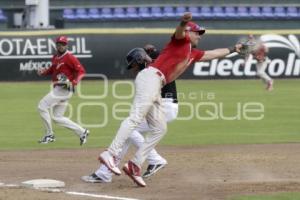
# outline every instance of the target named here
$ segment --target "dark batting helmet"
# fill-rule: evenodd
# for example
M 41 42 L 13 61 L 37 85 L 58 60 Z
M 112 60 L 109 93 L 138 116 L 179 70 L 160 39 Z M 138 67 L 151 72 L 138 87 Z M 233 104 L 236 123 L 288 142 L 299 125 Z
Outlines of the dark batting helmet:
M 131 66 L 135 63 L 138 64 L 140 68 L 145 68 L 146 64 L 149 62 L 151 62 L 151 58 L 147 55 L 146 51 L 142 48 L 135 48 L 131 50 L 130 50 L 127 55 L 126 57 L 127 65 L 127 69 L 130 69 L 134 66 Z

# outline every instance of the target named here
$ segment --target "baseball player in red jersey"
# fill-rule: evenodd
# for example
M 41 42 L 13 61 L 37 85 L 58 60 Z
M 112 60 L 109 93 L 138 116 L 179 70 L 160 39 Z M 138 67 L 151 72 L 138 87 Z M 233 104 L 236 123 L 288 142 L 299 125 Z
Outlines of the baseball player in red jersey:
M 257 62 L 256 66 L 257 76 L 261 78 L 261 79 L 266 85 L 266 90 L 271 91 L 273 90 L 273 81 L 271 78 L 265 71 L 269 62 L 270 61 L 268 57 L 267 58 L 268 48 L 262 43 L 264 42 L 255 39 L 253 35 L 249 35 L 249 42 L 252 42 L 254 45 L 254 47 L 246 57 L 245 62 L 250 59 L 250 55 L 254 56 L 253 57 Z
M 180 24 L 171 38 L 171 40 L 165 47 L 155 62 L 137 74 L 135 81 L 135 87 L 136 91 L 131 111 L 129 117 L 122 122 L 116 136 L 107 150 L 100 154 L 99 160 L 109 168 L 116 175 L 122 174 L 115 162 L 115 158 L 122 150 L 124 144 L 130 135 L 145 118 L 151 130 L 148 134 L 141 148 L 139 148 L 134 157 L 124 165 L 123 170 L 138 186 L 145 188 L 146 184 L 141 175 L 141 169 L 142 165 L 149 153 L 162 138 L 165 134 L 167 130 L 167 126 L 163 110 L 160 91 L 163 86 L 175 80 L 186 70 L 188 66 L 197 61 L 205 61 L 223 57 L 229 54 L 237 51 L 239 53 L 242 45 L 238 44 L 229 48 L 223 48 L 206 51 L 199 50 L 195 48 L 206 30 L 191 21 L 192 17 L 192 13 L 185 13 Z
M 89 130 L 83 128 L 79 125 L 64 116 L 67 106 L 68 101 L 71 97 L 74 91 L 75 87 L 83 77 L 85 73 L 85 70 L 77 58 L 73 55 L 67 50 L 67 45 L 68 41 L 66 36 L 61 36 L 56 39 L 56 48 L 57 52 L 52 58 L 52 65 L 47 69 L 42 69 L 38 71 L 38 74 L 42 76 L 47 75 L 52 75 L 53 89 L 45 96 L 41 100 L 38 105 L 38 110 L 43 121 L 44 126 L 46 131 L 44 137 L 38 142 L 43 143 L 55 142 L 54 132 L 53 132 L 49 110 L 51 107 L 53 110 L 53 114 L 52 118 L 57 124 L 70 129 L 74 131 L 78 135 L 80 139 L 80 145 L 84 144 L 87 140 L 87 137 L 89 133 Z

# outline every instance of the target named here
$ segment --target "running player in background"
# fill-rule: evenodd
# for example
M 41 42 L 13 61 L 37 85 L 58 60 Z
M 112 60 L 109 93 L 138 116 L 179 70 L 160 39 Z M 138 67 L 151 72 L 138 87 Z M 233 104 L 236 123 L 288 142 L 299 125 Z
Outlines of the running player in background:
M 129 51 L 126 58 L 128 65 L 127 69 L 130 69 L 134 74 L 136 76 L 138 72 L 144 69 L 149 63 L 157 58 L 160 52 L 151 44 L 146 44 L 144 49 L 140 48 L 135 48 Z M 162 101 L 166 117 L 168 123 L 176 119 L 178 112 L 178 105 L 176 85 L 175 80 L 163 87 L 161 91 Z M 130 134 L 129 138 L 126 142 L 120 155 L 117 157 L 116 162 L 118 165 L 126 154 L 131 144 L 133 144 L 138 150 L 143 145 L 145 138 L 141 135 L 150 131 L 151 130 L 146 120 L 144 120 L 137 129 Z M 148 163 L 148 166 L 146 171 L 143 175 L 144 178 L 148 178 L 164 167 L 167 163 L 166 159 L 160 156 L 154 148 L 149 154 L 146 159 Z M 80 177 L 83 181 L 91 183 L 108 183 L 112 181 L 113 173 L 102 163 L 99 168 L 95 172 L 88 176 Z M 147 54 L 151 59 L 146 56 Z
M 273 90 L 273 81 L 269 75 L 265 72 L 268 64 L 270 61 L 270 60 L 267 56 L 268 51 L 269 51 L 267 47 L 264 45 L 262 41 L 258 40 L 255 39 L 253 35 L 249 35 L 249 41 L 253 46 L 253 47 L 250 52 L 246 55 L 245 56 L 245 63 L 251 59 L 252 58 L 256 60 L 257 61 L 256 65 L 256 69 L 257 75 L 266 85 L 266 90 L 271 91 Z
M 51 91 L 45 96 L 41 100 L 38 105 L 38 110 L 43 121 L 45 129 L 45 134 L 39 142 L 44 144 L 55 141 L 55 137 L 53 131 L 49 109 L 53 109 L 53 114 L 52 118 L 54 122 L 61 126 L 71 129 L 79 137 L 80 141 L 80 145 L 86 143 L 89 130 L 83 128 L 79 125 L 68 118 L 64 116 L 67 106 L 69 99 L 72 97 L 75 87 L 83 77 L 85 73 L 85 70 L 77 58 L 73 55 L 67 50 L 67 46 L 68 42 L 67 37 L 61 36 L 56 39 L 56 48 L 57 52 L 52 58 L 52 63 L 51 67 L 47 69 L 43 68 L 38 71 L 38 75 L 42 76 L 47 75 L 52 75 L 52 79 L 53 87 Z

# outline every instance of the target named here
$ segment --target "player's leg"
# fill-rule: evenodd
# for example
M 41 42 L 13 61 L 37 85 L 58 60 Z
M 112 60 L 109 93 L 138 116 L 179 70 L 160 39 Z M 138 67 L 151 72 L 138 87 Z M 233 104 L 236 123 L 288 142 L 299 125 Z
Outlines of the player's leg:
M 257 74 L 263 81 L 264 82 L 266 83 L 272 79 L 267 75 L 265 71 L 267 67 L 268 61 L 267 63 L 267 58 L 266 60 L 262 62 L 258 62 L 256 66 L 257 70 Z
M 120 155 L 116 160 L 116 166 L 122 160 L 125 154 L 126 154 L 131 143 L 138 149 L 141 148 L 144 142 L 144 138 L 141 133 L 149 132 L 151 130 L 148 125 L 145 119 L 130 135 L 129 139 L 125 143 L 123 147 L 122 151 Z M 92 174 L 88 176 L 83 176 L 82 178 L 85 182 L 96 183 L 108 183 L 112 181 L 113 174 L 105 165 L 101 164 L 99 168 Z M 148 177 L 152 175 L 165 166 L 167 162 L 164 158 L 159 155 L 155 149 L 150 151 L 150 152 L 147 158 L 149 164 L 147 170 L 143 176 L 144 177 Z M 163 102 L 164 111 L 169 114 L 167 116 L 167 121 L 173 121 L 177 117 L 178 109 L 178 103 L 172 103 L 172 101 L 167 100 Z
M 269 75 L 265 72 L 269 61 L 268 57 L 267 59 L 266 57 L 265 61 L 261 62 L 258 62 L 256 66 L 257 72 L 257 76 L 259 76 L 266 85 L 267 83 L 267 88 L 265 89 L 271 90 L 273 86 L 273 81 Z
M 167 123 L 169 123 L 173 121 L 177 118 L 178 114 L 178 103 L 173 103 L 173 99 L 164 98 L 162 99 L 163 103 L 162 103 L 164 108 L 165 116 Z
M 151 150 L 147 158 L 148 165 L 146 170 L 144 174 L 143 175 L 144 178 L 150 177 L 151 176 L 164 167 L 167 163 L 166 159 L 165 159 L 154 149 L 152 150 Z M 171 98 L 163 98 L 162 101 L 163 106 L 165 114 L 166 120 L 169 123 L 176 119 L 178 114 L 178 105 L 177 103 L 173 103 L 173 99 Z
M 66 101 L 58 104 L 53 107 L 53 121 L 57 123 L 59 125 L 67 128 L 72 130 L 80 139 L 80 145 L 81 145 L 86 142 L 87 137 L 89 133 L 89 130 L 85 129 L 78 124 L 74 122 L 68 118 L 64 116 L 68 103 L 68 101 Z
M 80 138 L 81 134 L 86 130 L 83 128 L 79 125 L 68 118 L 64 116 L 64 114 L 66 110 L 68 103 L 68 101 L 66 101 L 58 104 L 53 107 L 53 121 L 54 121 L 59 125 L 67 128 L 72 130 L 77 135 L 78 135 Z
M 104 164 L 100 164 L 100 166 L 95 172 L 90 175 L 82 176 L 81 179 L 86 182 L 91 183 L 108 183 L 112 181 L 112 178 L 113 174 Z
M 80 140 L 80 145 L 81 145 L 86 142 L 86 139 L 89 133 L 90 132 L 86 129 L 85 129 L 78 124 L 74 122 L 68 118 L 64 116 L 68 103 L 69 98 L 71 97 L 72 93 L 67 90 L 61 88 L 61 89 L 58 90 L 59 96 L 60 100 L 61 99 L 60 103 L 56 104 L 57 105 L 53 106 L 53 121 L 57 123 L 59 125 L 67 128 L 72 130 L 76 134 L 79 136 Z
M 156 150 L 157 149 L 152 149 L 149 154 L 147 158 L 148 165 L 146 170 L 143 175 L 144 178 L 147 178 L 153 175 L 159 171 L 160 169 L 164 168 L 167 164 L 167 160 L 162 157 Z
M 161 77 L 159 77 L 153 69 L 146 68 L 138 74 L 135 83 L 136 92 L 132 108 L 129 117 L 122 122 L 117 134 L 111 144 L 107 151 L 100 154 L 100 160 L 117 175 L 121 175 L 121 171 L 116 167 L 113 157 L 119 155 L 122 150 L 124 143 L 128 139 L 130 135 L 137 127 L 142 122 L 152 106 L 154 101 L 160 96 L 160 91 L 162 83 Z
M 138 150 L 135 155 L 135 157 L 124 166 L 123 169 L 126 173 L 128 175 L 134 180 L 134 182 L 143 187 L 146 186 L 141 174 L 141 167 L 143 163 L 149 154 L 151 150 L 153 150 L 156 145 L 166 133 L 167 127 L 165 119 L 165 115 L 160 101 L 156 101 L 151 108 L 146 117 L 148 123 L 151 130 L 152 131 L 146 135 L 145 141 L 142 146 Z
M 82 176 L 81 179 L 86 182 L 93 183 L 110 183 L 112 180 L 113 174 L 110 169 L 103 164 L 100 164 L 100 166 L 95 172 L 90 175 L 86 176 Z M 121 153 L 118 157 L 117 156 L 115 162 L 117 166 L 118 166 L 123 158 L 126 154 L 130 146 L 131 142 L 132 141 L 128 139 L 125 143 Z M 142 135 L 141 137 L 143 138 Z
M 164 114 L 165 120 L 165 121 L 169 123 L 176 119 L 178 114 L 178 104 L 171 101 L 167 99 L 162 99 L 162 106 L 158 107 L 160 108 L 158 109 L 163 108 L 163 111 L 159 110 L 157 111 L 161 113 L 159 115 L 163 116 Z M 166 160 L 159 155 L 155 149 L 152 149 L 148 155 L 147 159 L 149 164 L 154 164 L 152 165 L 159 164 L 166 164 L 167 162 Z M 149 130 L 151 131 L 151 129 L 149 126 Z M 154 112 L 156 112 L 155 110 Z M 154 123 L 156 123 L 155 121 Z M 151 117 L 150 118 L 151 120 Z
M 161 156 L 158 153 L 155 149 L 152 149 L 146 158 L 148 164 L 156 165 L 163 164 L 167 164 L 167 161 Z M 136 130 L 134 130 L 132 134 L 131 134 L 129 138 L 132 144 L 139 150 L 143 145 L 145 141 L 144 135 L 143 137 L 141 133 Z M 147 132 L 151 130 L 149 128 Z
M 38 142 L 42 143 L 46 143 L 55 141 L 55 139 L 51 121 L 51 118 L 49 110 L 53 105 L 57 104 L 60 100 L 61 99 L 56 98 L 55 95 L 55 88 L 53 88 L 48 94 L 41 99 L 38 105 L 38 110 L 44 125 L 45 130 L 45 134 L 41 140 Z
M 81 179 L 86 182 L 93 183 L 108 183 L 112 181 L 113 173 L 103 164 L 101 164 L 99 168 L 93 173 L 90 175 L 86 176 L 82 176 Z M 141 133 L 140 133 L 136 130 L 134 130 L 130 135 L 130 136 L 124 145 L 121 153 L 120 156 L 116 157 L 116 165 L 118 166 L 121 161 L 127 153 L 130 146 L 132 144 L 138 149 L 141 147 L 144 142 L 144 138 Z M 159 156 L 159 154 L 154 150 L 152 150 L 148 157 L 151 162 L 151 163 L 156 162 L 155 164 L 159 165 L 161 163 L 166 163 L 166 160 Z M 139 130 L 147 132 L 150 130 L 146 120 L 143 121 L 138 128 Z
M 49 109 L 53 103 L 53 101 L 51 97 L 51 93 L 50 95 L 49 93 L 41 99 L 38 105 L 38 110 L 43 122 L 45 129 L 46 136 L 48 134 L 53 134 L 53 130 L 51 122 L 51 118 L 50 116 Z

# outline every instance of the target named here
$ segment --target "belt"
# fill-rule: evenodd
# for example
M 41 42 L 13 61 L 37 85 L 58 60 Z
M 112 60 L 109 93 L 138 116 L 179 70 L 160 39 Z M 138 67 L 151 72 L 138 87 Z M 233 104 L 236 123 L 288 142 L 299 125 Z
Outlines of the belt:
M 157 71 L 156 74 L 163 78 L 163 74 L 159 71 Z
M 165 77 L 160 71 L 156 71 L 156 74 L 161 77 L 161 79 L 164 86 L 166 83 Z

